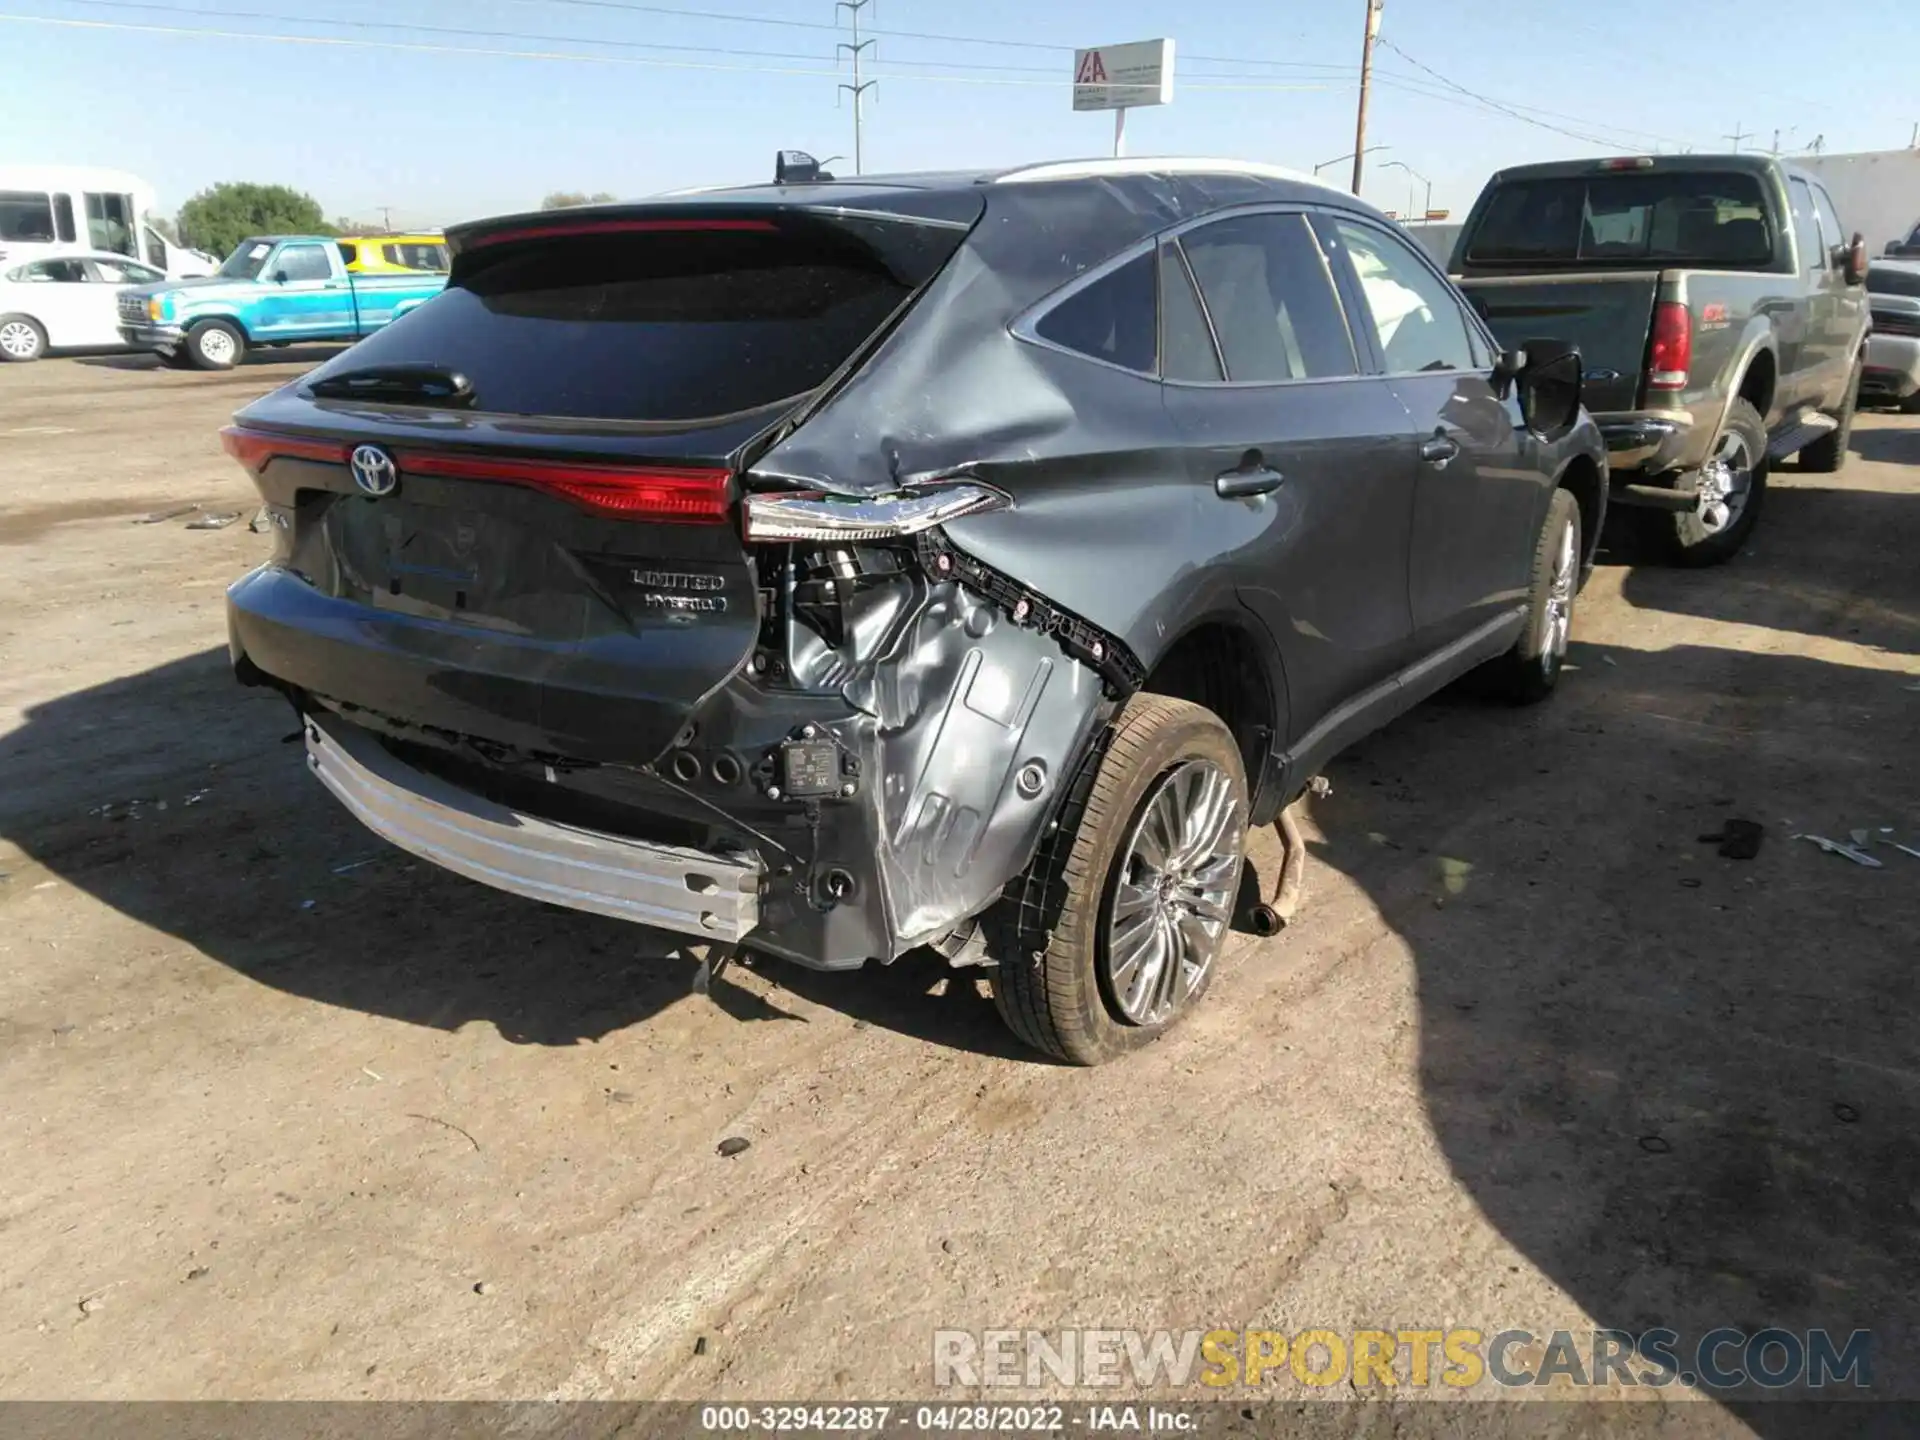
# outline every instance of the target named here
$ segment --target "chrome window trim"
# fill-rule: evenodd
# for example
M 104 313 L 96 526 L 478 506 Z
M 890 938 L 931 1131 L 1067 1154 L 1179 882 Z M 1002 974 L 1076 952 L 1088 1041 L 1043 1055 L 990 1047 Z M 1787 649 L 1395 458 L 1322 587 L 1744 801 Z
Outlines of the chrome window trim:
M 1330 261 L 1310 220 L 1311 213 L 1354 214 L 1343 207 L 1326 208 L 1299 201 L 1260 201 L 1218 209 L 1183 221 L 1133 243 L 1032 303 L 1008 324 L 1008 331 L 1015 339 L 1088 363 L 1158 384 L 1194 388 L 1270 389 L 1282 385 L 1315 385 L 1384 378 L 1366 369 L 1352 330 L 1352 322 L 1331 271 Z M 1190 231 L 1224 220 L 1266 214 L 1300 215 L 1320 255 L 1323 272 L 1347 331 L 1356 371 L 1349 375 L 1268 381 L 1199 381 L 1167 380 L 1161 373 L 1157 251 L 1161 245 L 1177 241 Z M 1058 344 L 1038 334 L 1036 327 L 1058 305 L 1140 257 L 1153 256 L 1156 291 L 1155 364 L 1152 372 L 1137 370 Z M 1214 324 L 1204 296 L 1182 250 L 1181 255 L 1211 332 Z M 1222 374 L 1227 372 L 1222 354 Z

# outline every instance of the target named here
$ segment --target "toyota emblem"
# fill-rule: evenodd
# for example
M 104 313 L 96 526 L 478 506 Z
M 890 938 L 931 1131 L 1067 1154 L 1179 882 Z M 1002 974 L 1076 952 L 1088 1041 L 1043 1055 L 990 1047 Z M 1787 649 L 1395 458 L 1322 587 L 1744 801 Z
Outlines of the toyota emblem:
M 379 497 L 391 494 L 397 486 L 398 476 L 394 461 L 386 451 L 375 445 L 359 445 L 352 451 L 350 466 L 356 485 L 368 496 Z

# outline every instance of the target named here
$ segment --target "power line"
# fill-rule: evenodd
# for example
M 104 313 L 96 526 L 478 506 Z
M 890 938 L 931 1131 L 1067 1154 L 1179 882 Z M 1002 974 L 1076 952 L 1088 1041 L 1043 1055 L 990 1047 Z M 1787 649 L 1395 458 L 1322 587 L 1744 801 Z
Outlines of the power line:
M 1614 142 L 1600 136 L 1575 130 L 1531 116 L 1506 103 L 1462 86 L 1416 58 L 1384 36 L 1378 42 L 1448 88 L 1516 120 L 1591 144 L 1610 148 Z
M 779 75 L 838 79 L 840 72 L 830 69 L 744 65 L 573 52 L 528 50 L 293 34 L 45 16 L 0 12 L 0 21 L 86 30 L 307 45 L 323 47 L 582 63 L 713 72 Z M 1057 89 L 1064 83 L 1058 79 L 1014 79 L 991 74 L 923 74 L 886 72 L 869 78 L 911 79 L 915 81 Z M 1317 83 L 1263 83 L 1228 83 L 1188 85 L 1187 90 L 1216 91 L 1307 92 L 1345 88 Z M 689 50 L 741 57 L 764 55 L 774 59 L 777 52 L 737 51 L 684 47 Z M 289 23 L 376 25 L 380 22 L 307 21 L 288 16 L 270 17 Z M 566 44 L 634 44 L 575 38 Z M 441 30 L 436 33 L 470 33 L 511 36 L 512 32 L 464 32 Z M 828 64 L 824 57 L 797 56 L 786 57 Z

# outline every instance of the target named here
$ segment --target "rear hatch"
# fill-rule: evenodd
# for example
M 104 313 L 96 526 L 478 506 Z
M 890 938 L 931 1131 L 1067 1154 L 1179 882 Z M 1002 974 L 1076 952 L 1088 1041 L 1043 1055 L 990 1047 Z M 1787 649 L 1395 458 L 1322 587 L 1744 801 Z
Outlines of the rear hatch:
M 1609 273 L 1548 278 L 1526 277 L 1471 279 L 1460 282 L 1470 302 L 1482 314 L 1503 346 L 1516 350 L 1532 339 L 1557 339 L 1579 346 L 1586 375 L 1582 400 L 1596 414 L 1635 408 L 1660 276 L 1658 272 Z
M 909 199 L 892 211 L 824 210 L 784 203 L 610 208 L 471 226 L 450 235 L 456 257 L 447 291 L 298 382 L 242 411 L 228 442 L 289 522 L 278 565 L 235 588 L 235 637 L 258 668 L 291 686 L 408 721 L 584 759 L 648 761 L 670 745 L 701 701 L 745 663 L 759 630 L 759 586 L 737 522 L 738 477 L 754 457 L 856 366 L 961 243 L 980 206 L 960 215 Z

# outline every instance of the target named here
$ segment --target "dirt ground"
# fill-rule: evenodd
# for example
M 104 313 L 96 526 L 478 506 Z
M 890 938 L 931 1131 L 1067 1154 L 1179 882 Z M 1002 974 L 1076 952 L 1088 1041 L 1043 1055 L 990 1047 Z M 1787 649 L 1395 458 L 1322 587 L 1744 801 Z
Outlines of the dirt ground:
M 221 589 L 260 559 L 246 481 L 215 438 L 230 411 L 319 357 L 294 353 L 213 377 L 107 359 L 0 368 L 0 1372 L 0 1397 L 927 1397 L 935 1328 L 1675 1328 L 1872 1328 L 1874 1393 L 1920 1397 L 1920 861 L 1883 846 L 1874 871 L 1789 838 L 1886 826 L 1920 849 L 1920 420 L 1863 418 L 1842 476 L 1780 472 L 1750 555 L 1705 574 L 1603 563 L 1578 609 L 1574 665 L 1553 704 L 1521 713 L 1449 693 L 1339 760 L 1312 815 L 1308 905 L 1279 939 L 1237 938 L 1203 1011 L 1162 1045 L 1092 1073 L 1046 1065 L 1011 1042 L 979 985 L 927 958 L 831 978 L 768 962 L 692 996 L 693 962 L 642 931 L 526 903 L 419 865 L 364 832 L 304 771 L 285 702 L 230 682 Z M 1690 1430 L 1776 1433 L 1765 1403 L 1686 1406 Z M 1767 827 L 1757 859 L 1725 860 L 1699 838 L 1735 815 Z M 211 533 L 139 517 L 189 504 L 242 519 Z

